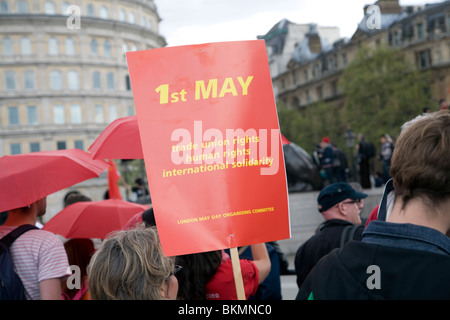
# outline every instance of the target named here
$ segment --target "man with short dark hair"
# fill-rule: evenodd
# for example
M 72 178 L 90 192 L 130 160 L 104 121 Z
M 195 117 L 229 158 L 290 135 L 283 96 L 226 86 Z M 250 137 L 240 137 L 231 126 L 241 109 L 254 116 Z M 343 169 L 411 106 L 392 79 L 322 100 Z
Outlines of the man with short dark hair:
M 393 154 L 391 168 L 392 179 L 387 184 L 378 212 L 378 219 L 369 223 L 360 242 L 350 242 L 341 249 L 333 251 L 318 263 L 308 276 L 299 291 L 296 299 L 450 299 L 450 240 L 448 236 L 450 232 L 450 115 L 447 110 L 422 115 L 404 125 Z
M 357 192 L 351 185 L 341 182 L 326 186 L 320 193 L 317 199 L 319 213 L 320 211 L 326 221 L 320 225 L 317 232 L 298 249 L 295 258 L 295 266 L 297 277 L 297 283 L 299 288 L 308 274 L 317 262 L 324 256 L 334 249 L 339 247 L 348 240 L 360 240 L 362 235 L 363 227 L 361 224 L 360 212 L 362 208 L 361 200 L 367 197 L 366 193 Z

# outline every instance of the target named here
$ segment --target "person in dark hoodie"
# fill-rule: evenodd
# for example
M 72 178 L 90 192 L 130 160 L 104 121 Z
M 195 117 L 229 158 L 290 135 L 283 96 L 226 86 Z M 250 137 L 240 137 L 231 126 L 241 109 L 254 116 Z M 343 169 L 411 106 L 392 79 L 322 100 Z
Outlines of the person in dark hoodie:
M 300 288 L 297 296 L 297 300 L 314 299 L 351 299 L 390 299 L 394 300 L 413 299 L 450 299 L 450 212 L 450 163 L 449 159 L 450 141 L 450 113 L 443 111 L 422 115 L 411 121 L 404 124 L 393 157 L 390 171 L 392 178 L 387 184 L 379 207 L 377 220 L 371 221 L 364 232 L 362 241 L 350 241 L 343 248 L 334 250 L 318 262 Z

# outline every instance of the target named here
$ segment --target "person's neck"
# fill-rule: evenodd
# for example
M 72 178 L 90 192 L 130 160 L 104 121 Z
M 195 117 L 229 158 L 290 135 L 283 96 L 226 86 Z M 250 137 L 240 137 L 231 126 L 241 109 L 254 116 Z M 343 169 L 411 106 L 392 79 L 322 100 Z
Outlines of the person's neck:
M 346 220 L 344 216 L 335 208 L 332 208 L 324 212 L 322 212 L 322 215 L 326 221 L 331 220 L 337 219 L 342 220 Z
M 450 219 L 448 213 L 442 211 L 445 210 L 432 210 L 421 200 L 416 198 L 408 201 L 407 205 L 403 209 L 403 201 L 400 199 L 396 199 L 391 213 L 387 221 L 395 223 L 409 223 L 432 228 L 439 231 L 444 234 L 448 233 L 450 226 Z M 441 206 L 443 209 L 445 206 Z
M 8 218 L 7 219 L 3 225 L 8 226 L 18 226 L 22 225 L 27 224 L 35 225 L 37 221 L 37 218 L 35 214 L 26 210 L 18 209 L 14 209 L 16 210 L 10 210 L 8 214 Z

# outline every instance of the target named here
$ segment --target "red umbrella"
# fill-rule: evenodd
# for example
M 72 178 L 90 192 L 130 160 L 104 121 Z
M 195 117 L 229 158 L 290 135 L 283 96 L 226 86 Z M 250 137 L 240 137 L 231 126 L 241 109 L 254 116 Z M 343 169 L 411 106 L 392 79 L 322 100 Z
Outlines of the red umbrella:
M 89 149 L 94 159 L 144 159 L 141 143 L 137 117 L 134 115 L 117 119 L 107 126 L 92 144 Z M 282 142 L 283 145 L 291 143 L 281 134 Z
M 117 119 L 107 126 L 100 134 L 90 147 L 88 151 L 90 151 L 94 159 L 144 159 L 143 155 L 138 124 L 137 117 L 134 115 Z
M 0 157 L 0 212 L 22 207 L 27 206 L 40 199 L 48 195 L 88 179 L 97 177 L 108 167 L 107 163 L 101 160 L 93 160 L 88 153 L 78 149 L 72 149 L 68 150 L 48 151 L 35 152 L 17 155 L 7 156 Z
M 282 142 L 282 145 L 286 145 L 290 144 L 290 142 L 284 135 L 280 133 Z
M 118 199 L 106 199 L 108 200 L 95 201 L 77 202 L 65 208 L 48 221 L 44 226 L 43 229 L 60 235 L 66 238 L 97 238 L 104 239 L 111 232 L 122 229 L 127 223 L 129 219 L 137 213 L 142 212 L 150 208 L 149 206 L 133 203 Z

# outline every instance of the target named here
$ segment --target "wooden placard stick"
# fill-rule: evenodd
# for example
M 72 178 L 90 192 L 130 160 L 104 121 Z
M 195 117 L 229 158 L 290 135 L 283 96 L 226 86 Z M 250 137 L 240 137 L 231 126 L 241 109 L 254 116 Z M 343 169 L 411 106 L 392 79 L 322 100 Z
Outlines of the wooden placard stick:
M 239 254 L 237 248 L 230 248 L 230 253 L 232 262 L 233 272 L 238 300 L 246 300 L 244 288 L 243 279 L 240 264 Z

